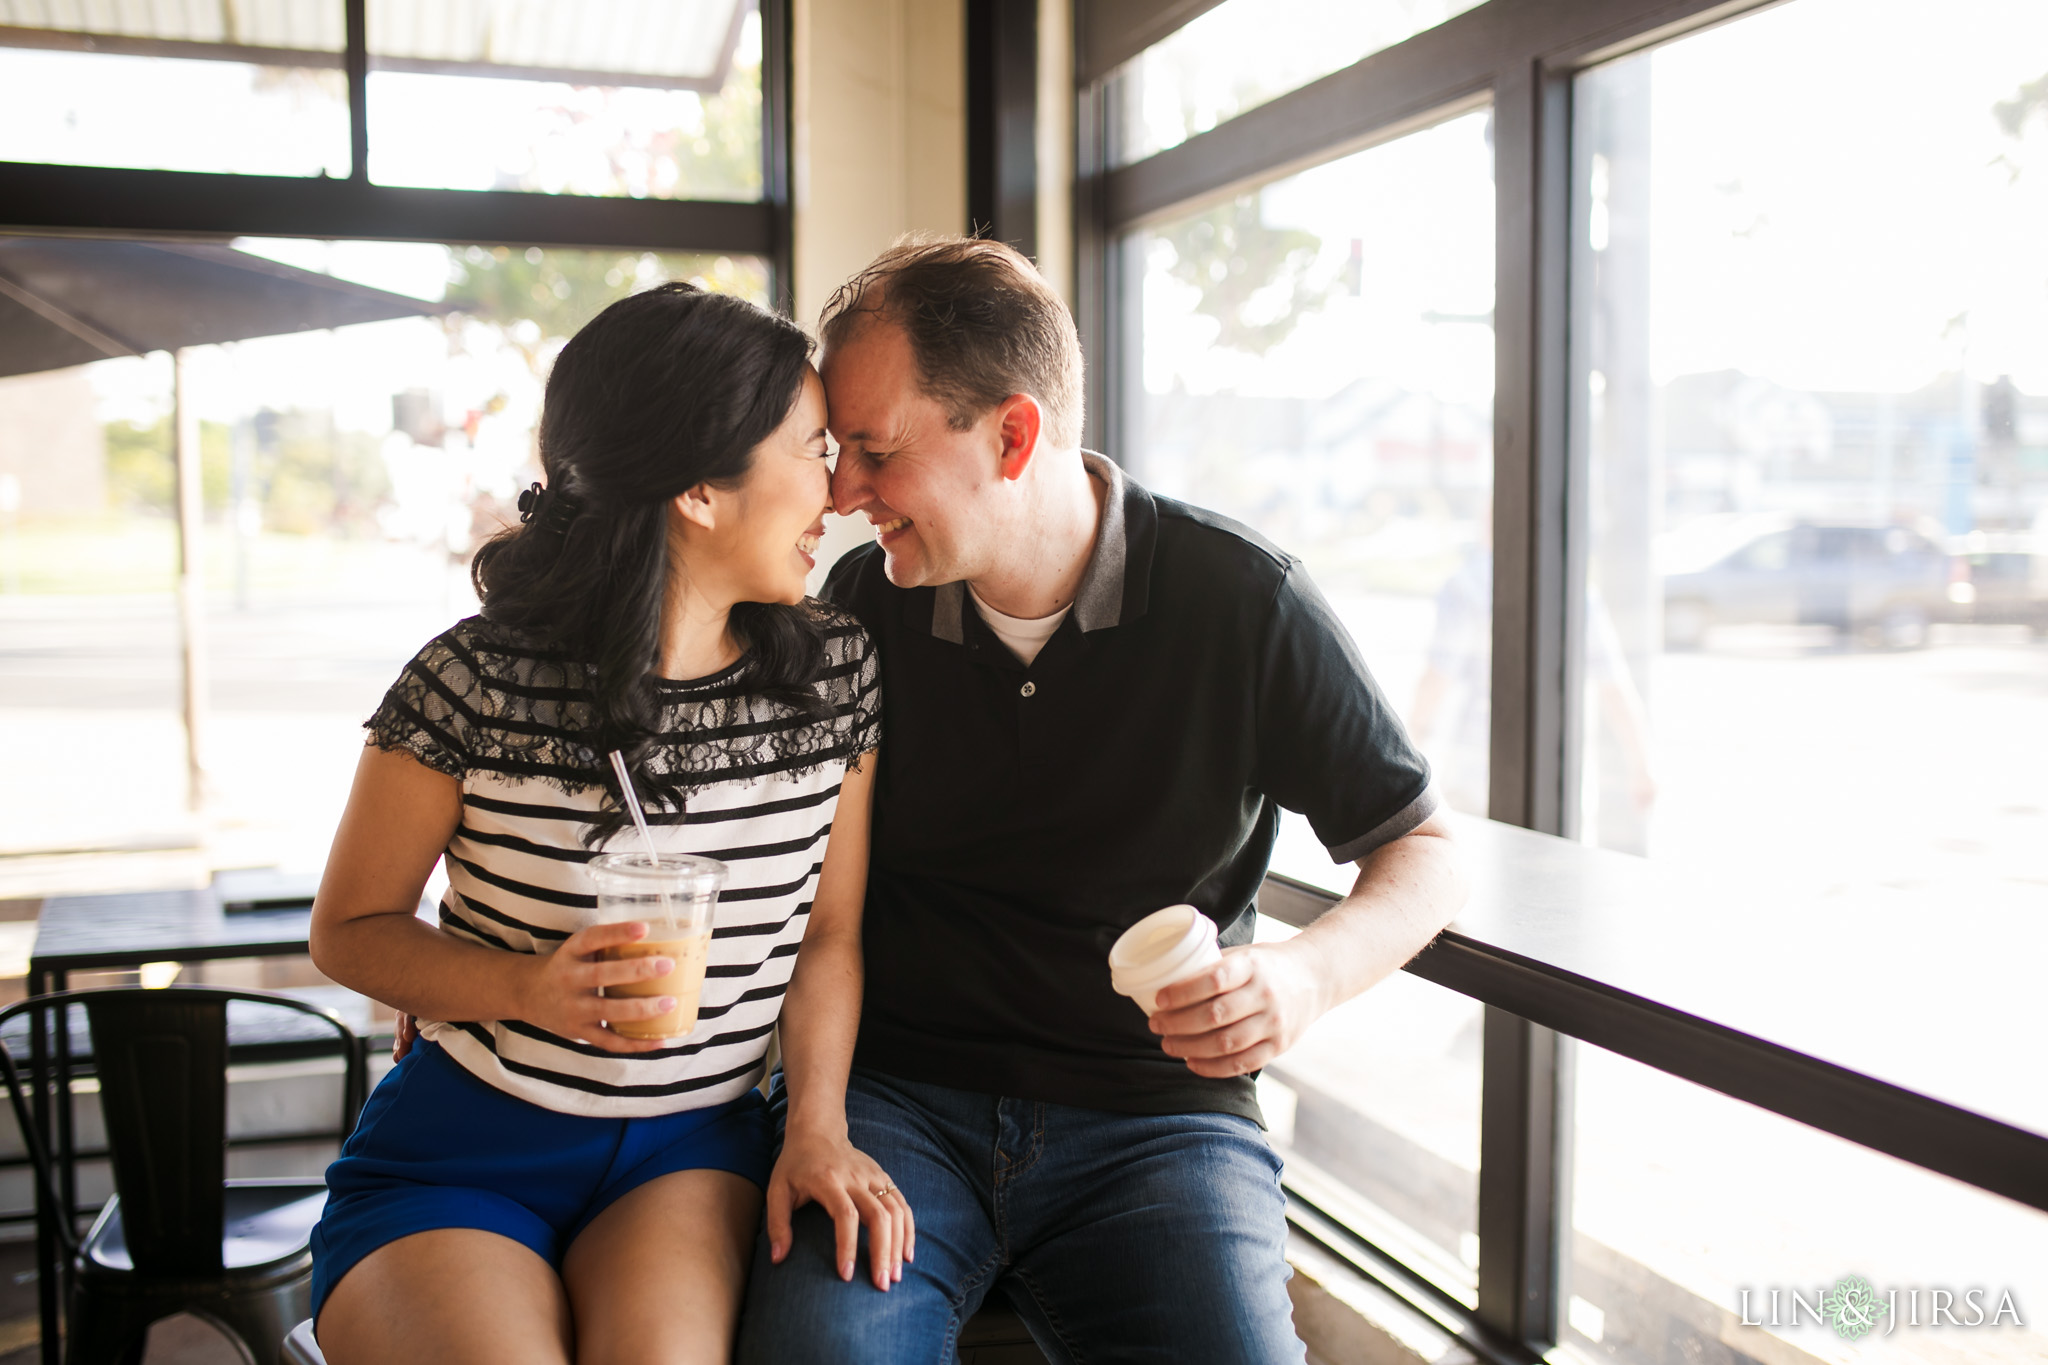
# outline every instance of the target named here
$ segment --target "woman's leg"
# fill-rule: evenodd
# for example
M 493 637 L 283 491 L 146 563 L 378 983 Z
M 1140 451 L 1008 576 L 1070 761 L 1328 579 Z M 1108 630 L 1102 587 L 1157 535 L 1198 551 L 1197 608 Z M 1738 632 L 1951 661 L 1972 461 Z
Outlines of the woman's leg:
M 633 1189 L 599 1214 L 578 1236 L 565 1257 L 562 1277 L 574 1310 L 577 1365 L 724 1365 L 728 1361 L 761 1208 L 761 1191 L 751 1181 L 729 1172 L 699 1169 L 669 1173 Z
M 317 1323 L 317 1338 L 329 1365 L 385 1365 L 399 1361 L 430 1361 L 437 1365 L 569 1365 L 572 1343 L 569 1303 L 560 1279 L 546 1261 L 521 1243 L 497 1234 L 469 1228 L 441 1228 L 413 1234 L 380 1247 L 350 1269 L 330 1292 Z

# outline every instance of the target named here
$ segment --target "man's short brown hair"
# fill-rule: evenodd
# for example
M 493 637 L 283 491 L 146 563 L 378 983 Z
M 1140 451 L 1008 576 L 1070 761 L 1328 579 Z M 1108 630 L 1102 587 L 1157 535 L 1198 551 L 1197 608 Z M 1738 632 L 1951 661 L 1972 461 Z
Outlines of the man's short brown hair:
M 1044 416 L 1042 437 L 1063 450 L 1079 446 L 1083 403 L 1083 359 L 1076 329 L 1067 307 L 1023 254 L 1000 242 L 963 237 L 912 235 L 901 238 L 834 293 L 820 316 L 820 333 L 827 348 L 843 343 L 865 322 L 878 319 L 900 327 L 909 341 L 926 394 L 947 407 L 952 427 L 963 431 L 1005 398 L 1023 392 L 1038 400 Z

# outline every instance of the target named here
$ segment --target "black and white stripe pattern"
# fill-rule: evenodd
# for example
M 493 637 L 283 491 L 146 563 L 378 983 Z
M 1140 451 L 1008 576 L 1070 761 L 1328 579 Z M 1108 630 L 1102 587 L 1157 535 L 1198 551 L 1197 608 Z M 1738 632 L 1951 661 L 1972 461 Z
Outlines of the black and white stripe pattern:
M 697 1030 L 672 1046 L 643 1054 L 612 1054 L 518 1021 L 423 1022 L 421 1030 L 469 1070 L 498 1088 L 554 1110 L 610 1117 L 649 1116 L 725 1102 L 756 1083 L 815 893 L 845 769 L 879 742 L 880 691 L 877 659 L 853 618 L 817 606 L 827 625 L 828 664 L 817 686 L 834 711 L 827 720 L 807 720 L 744 692 L 744 662 L 712 678 L 664 686 L 664 736 L 653 763 L 664 772 L 687 772 L 691 789 L 685 812 L 649 813 L 660 848 L 718 858 L 730 867 L 730 880 L 719 900 Z M 408 666 L 367 725 L 374 745 L 405 752 L 462 782 L 463 816 L 444 858 L 450 885 L 438 912 L 444 930 L 492 949 L 545 955 L 591 920 L 595 904 L 583 834 L 606 798 L 595 777 L 605 759 L 578 738 L 589 714 L 581 667 L 477 616 L 434 639 Z

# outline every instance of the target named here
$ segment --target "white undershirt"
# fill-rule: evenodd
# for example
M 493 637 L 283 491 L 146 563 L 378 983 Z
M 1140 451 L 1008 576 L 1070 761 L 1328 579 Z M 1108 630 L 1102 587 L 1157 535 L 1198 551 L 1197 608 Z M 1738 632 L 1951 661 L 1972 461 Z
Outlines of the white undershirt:
M 1071 610 L 1071 603 L 1051 615 L 1037 619 L 1014 618 L 991 608 L 969 585 L 968 592 L 979 614 L 1006 647 L 1028 667 L 1034 662 L 1037 655 Z

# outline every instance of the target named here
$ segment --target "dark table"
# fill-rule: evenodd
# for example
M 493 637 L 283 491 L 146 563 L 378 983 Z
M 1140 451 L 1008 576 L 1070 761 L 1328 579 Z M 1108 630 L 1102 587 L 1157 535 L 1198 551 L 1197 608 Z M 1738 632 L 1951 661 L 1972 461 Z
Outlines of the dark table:
M 44 903 L 29 964 L 27 988 L 31 996 L 68 988 L 69 974 L 81 970 L 131 968 L 158 961 L 194 962 L 232 958 L 289 956 L 307 953 L 312 899 L 310 886 L 300 906 L 227 912 L 214 886 L 203 889 L 53 898 Z

